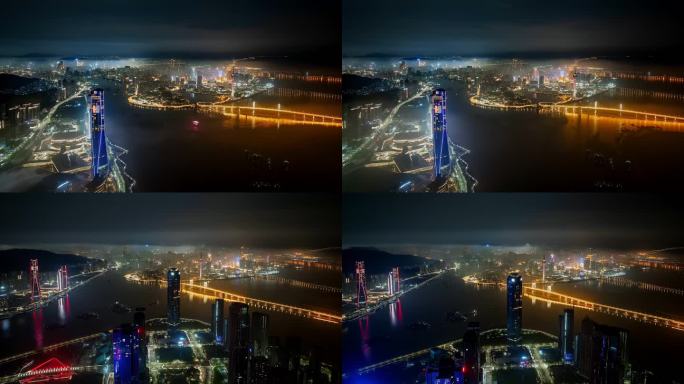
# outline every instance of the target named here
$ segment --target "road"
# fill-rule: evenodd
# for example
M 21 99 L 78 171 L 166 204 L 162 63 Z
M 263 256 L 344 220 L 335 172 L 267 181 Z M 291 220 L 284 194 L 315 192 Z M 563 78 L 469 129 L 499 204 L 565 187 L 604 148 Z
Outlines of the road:
M 66 103 L 78 98 L 82 92 L 86 91 L 90 87 L 86 86 L 82 86 L 76 93 L 68 98 L 54 105 L 46 115 L 26 138 L 23 142 L 16 147 L 0 164 L 0 169 L 6 165 L 20 152 L 34 144 L 35 140 L 41 136 L 44 130 L 51 122 L 52 117 L 59 107 Z
M 369 148 L 369 147 L 375 140 L 377 136 L 383 132 L 391 124 L 394 117 L 401 107 L 412 101 L 425 96 L 423 93 L 431 89 L 429 86 L 425 85 L 423 88 L 410 98 L 396 105 L 381 124 L 374 128 L 374 133 L 365 139 L 363 143 L 358 147 L 350 152 L 345 159 L 343 154 L 342 160 L 343 168 L 351 165 L 356 160 L 355 157 Z

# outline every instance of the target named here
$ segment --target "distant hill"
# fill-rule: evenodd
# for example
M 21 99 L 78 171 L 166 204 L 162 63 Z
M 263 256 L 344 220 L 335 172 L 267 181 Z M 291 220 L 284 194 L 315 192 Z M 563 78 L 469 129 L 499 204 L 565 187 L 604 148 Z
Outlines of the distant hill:
M 342 253 L 343 267 L 344 274 L 350 274 L 355 272 L 355 261 L 364 261 L 365 265 L 366 273 L 370 275 L 388 272 L 391 268 L 396 267 L 404 268 L 420 266 L 425 263 L 431 264 L 437 262 L 426 258 L 410 255 L 394 254 L 374 248 L 358 247 L 343 249 Z
M 15 90 L 32 83 L 39 80 L 35 78 L 30 78 L 4 73 L 0 73 L 0 90 Z
M 38 259 L 39 267 L 40 271 L 56 270 L 63 265 L 71 266 L 85 263 L 90 260 L 85 257 L 68 254 L 57 254 L 49 251 L 28 249 L 9 249 L 7 250 L 0 250 L 0 273 L 4 273 L 14 271 L 27 271 L 29 267 L 31 259 Z

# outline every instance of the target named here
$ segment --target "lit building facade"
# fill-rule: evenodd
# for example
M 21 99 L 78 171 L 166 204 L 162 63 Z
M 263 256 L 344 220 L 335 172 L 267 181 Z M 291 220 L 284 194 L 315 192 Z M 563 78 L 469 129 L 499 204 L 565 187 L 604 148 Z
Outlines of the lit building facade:
M 175 268 L 170 268 L 167 273 L 167 319 L 169 326 L 173 328 L 178 326 L 180 323 L 180 298 L 181 276 L 179 271 Z
M 574 309 L 565 309 L 563 313 L 559 317 L 559 349 L 563 362 L 567 364 L 572 364 L 574 361 Z
M 433 175 L 435 179 L 446 177 L 450 171 L 450 159 L 447 129 L 447 120 L 446 116 L 447 110 L 447 97 L 445 89 L 438 89 L 433 91 L 431 100 L 432 108 L 433 153 L 434 163 Z
M 214 338 L 214 342 L 218 344 L 224 344 L 224 330 L 223 326 L 224 322 L 224 299 L 216 299 L 212 306 L 212 337 Z
M 228 323 L 230 328 L 228 338 L 229 366 L 229 384 L 239 384 L 248 383 L 248 374 L 250 359 L 249 347 L 250 335 L 250 331 L 249 327 L 250 323 L 249 308 L 245 303 L 231 303 L 229 310 L 229 319 Z
M 509 273 L 507 280 L 507 338 L 509 342 L 515 344 L 521 341 L 522 333 L 522 296 L 523 288 L 522 277 L 518 272 Z
M 91 90 L 90 97 L 91 140 L 92 149 L 91 150 L 91 173 L 94 179 L 98 179 L 106 176 L 108 169 L 108 160 L 104 119 L 104 91 L 100 89 Z

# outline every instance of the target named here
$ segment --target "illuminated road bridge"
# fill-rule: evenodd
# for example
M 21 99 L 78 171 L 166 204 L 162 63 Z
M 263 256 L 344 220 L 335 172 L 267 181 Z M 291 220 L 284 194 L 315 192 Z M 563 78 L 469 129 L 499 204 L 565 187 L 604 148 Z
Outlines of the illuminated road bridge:
M 335 127 L 342 127 L 342 117 L 303 112 L 283 109 L 279 108 L 248 106 L 227 105 L 198 103 L 197 108 L 201 111 L 219 113 L 225 116 L 235 117 L 239 119 L 252 119 L 250 120 L 287 124 L 294 124 L 315 125 Z
M 63 363 L 56 358 L 52 357 L 28 371 L 9 376 L 0 377 L 0 384 L 18 382 L 22 384 L 27 384 L 47 382 L 51 382 L 70 381 L 74 374 L 83 373 L 101 373 L 105 370 L 106 366 L 102 365 L 86 366 L 70 366 Z
M 107 333 L 97 333 L 77 338 L 55 344 L 45 347 L 39 350 L 33 350 L 26 352 L 20 354 L 14 355 L 0 359 L 0 365 L 13 361 L 29 357 L 36 354 L 40 352 L 48 352 L 56 350 L 63 347 L 71 345 L 88 341 L 97 338 L 102 338 L 107 337 Z
M 298 316 L 331 323 L 341 323 L 341 316 L 299 307 L 292 306 L 264 300 L 251 298 L 216 289 L 189 283 L 181 283 L 182 292 L 194 295 L 202 296 L 214 299 L 219 298 L 227 301 L 245 303 L 251 307 Z
M 579 105 L 549 104 L 539 103 L 540 110 L 547 110 L 553 112 L 563 113 L 569 115 L 584 116 L 595 116 L 615 118 L 632 122 L 636 121 L 647 122 L 650 124 L 657 124 L 677 127 L 681 131 L 680 125 L 684 122 L 684 117 L 681 116 L 669 115 L 624 109 L 620 107 L 618 108 Z
M 574 307 L 608 314 L 619 317 L 635 320 L 654 325 L 656 325 L 681 331 L 684 331 L 684 322 L 660 316 L 645 313 L 628 309 L 597 303 L 544 289 L 527 286 L 523 286 L 523 294 L 530 299 L 555 304 Z
M 324 285 L 303 281 L 285 278 L 277 276 L 267 275 L 266 276 L 256 275 L 255 278 L 272 281 L 282 284 L 286 284 L 292 286 L 302 288 L 313 289 L 318 290 L 323 292 L 336 293 L 341 293 L 341 288 Z

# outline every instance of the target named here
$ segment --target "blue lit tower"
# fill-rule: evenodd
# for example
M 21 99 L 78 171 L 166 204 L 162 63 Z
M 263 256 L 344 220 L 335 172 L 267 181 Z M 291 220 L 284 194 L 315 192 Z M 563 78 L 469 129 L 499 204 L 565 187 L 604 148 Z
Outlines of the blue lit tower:
M 512 272 L 507 279 L 507 335 L 508 341 L 514 344 L 518 343 L 521 339 L 522 332 L 522 293 L 523 289 L 522 280 L 522 276 L 517 272 Z
M 223 345 L 224 341 L 223 325 L 224 321 L 224 299 L 216 299 L 212 307 L 212 336 L 214 339 L 215 343 Z
M 137 365 L 134 361 L 135 350 L 134 352 L 133 328 L 128 324 L 125 324 L 113 330 L 112 337 L 112 356 L 114 376 L 114 384 L 128 384 L 133 382 L 135 376 L 133 372 Z
M 559 349 L 563 362 L 567 364 L 572 364 L 574 361 L 574 348 L 573 344 L 574 334 L 574 309 L 565 309 L 563 313 L 559 317 Z
M 175 268 L 170 268 L 167 273 L 167 320 L 170 327 L 175 328 L 180 324 L 180 295 L 181 279 L 180 272 Z
M 230 305 L 229 310 L 229 319 L 228 323 L 230 328 L 228 338 L 229 366 L 229 384 L 239 384 L 248 382 L 247 376 L 249 367 L 250 357 L 249 351 L 250 331 L 249 327 L 250 323 L 249 308 L 247 304 L 235 302 Z
M 434 156 L 434 169 L 433 174 L 435 179 L 439 179 L 448 175 L 450 170 L 450 158 L 447 132 L 446 107 L 447 103 L 446 92 L 444 89 L 438 89 L 433 91 L 432 96 L 432 121 Z
M 106 176 L 108 168 L 108 161 L 104 120 L 104 91 L 101 89 L 95 89 L 90 92 L 91 137 L 92 147 L 91 172 L 94 180 Z

